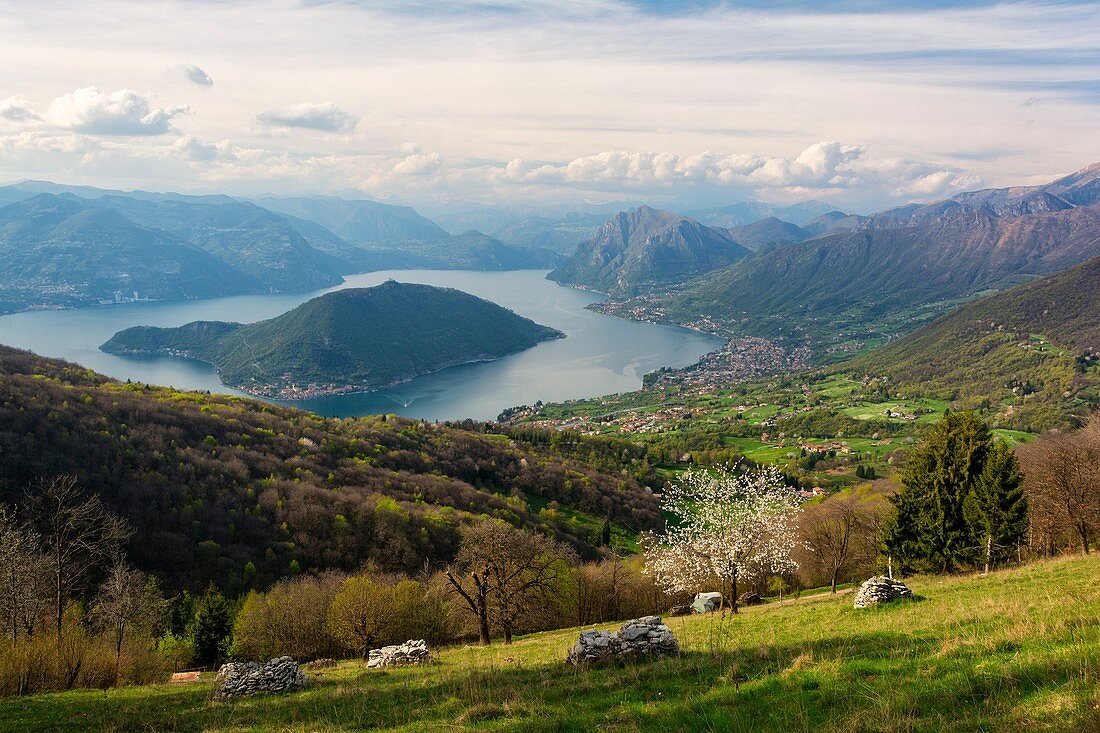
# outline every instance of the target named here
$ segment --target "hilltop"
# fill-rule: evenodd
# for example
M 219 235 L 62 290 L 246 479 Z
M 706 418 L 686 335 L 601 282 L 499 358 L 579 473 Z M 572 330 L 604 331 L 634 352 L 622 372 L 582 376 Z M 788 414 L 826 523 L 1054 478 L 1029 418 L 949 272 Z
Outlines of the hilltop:
M 918 598 L 874 609 L 853 610 L 851 593 L 820 593 L 747 608 L 736 616 L 713 615 L 666 619 L 681 644 L 679 658 L 579 671 L 562 663 L 580 628 L 536 634 L 506 646 L 434 649 L 432 665 L 372 671 L 352 660 L 315 674 L 308 691 L 232 704 L 210 702 L 211 674 L 197 685 L 140 686 L 44 694 L 0 701 L 0 726 L 7 730 L 110 731 L 144 728 L 181 731 L 342 730 L 424 731 L 429 730 L 625 731 L 856 731 L 1088 731 L 1096 727 L 1100 599 L 1094 577 L 1100 569 L 1096 557 L 1075 557 L 999 571 L 988 577 L 969 576 L 905 578 Z
M 519 316 L 501 306 L 454 289 L 391 281 L 372 288 L 346 289 L 322 295 L 276 318 L 248 325 L 219 322 L 196 322 L 177 328 L 133 327 L 118 333 L 101 347 L 106 352 L 166 354 L 200 359 L 215 364 L 224 383 L 255 394 L 287 398 L 316 394 L 378 389 L 465 362 L 491 360 L 529 348 L 545 340 L 563 337 L 562 333 Z
M 645 291 L 659 284 L 670 284 L 728 264 L 745 256 L 750 250 L 733 240 L 726 231 L 708 227 L 684 216 L 644 206 L 628 212 L 620 212 L 605 223 L 595 236 L 581 244 L 571 259 L 548 275 L 549 279 L 563 284 L 580 286 L 619 295 L 629 295 Z
M 658 502 L 647 487 L 661 484 L 647 462 L 645 449 L 625 442 L 467 424 L 466 429 L 384 416 L 336 420 L 255 400 L 119 382 L 72 364 L 0 346 L 0 453 L 5 459 L 0 481 L 0 504 L 22 504 L 38 479 L 65 473 L 76 475 L 83 490 L 98 497 L 138 530 L 128 547 L 128 559 L 143 570 L 156 573 L 169 589 L 200 591 L 212 582 L 230 594 L 263 587 L 294 572 L 334 568 L 351 571 L 370 561 L 384 571 L 416 571 L 426 561 L 449 561 L 456 550 L 459 526 L 485 514 L 565 540 L 584 557 L 596 557 L 600 526 L 606 516 L 614 523 L 616 542 L 629 543 L 636 533 L 659 524 Z M 539 512 L 553 501 L 559 503 L 556 512 Z

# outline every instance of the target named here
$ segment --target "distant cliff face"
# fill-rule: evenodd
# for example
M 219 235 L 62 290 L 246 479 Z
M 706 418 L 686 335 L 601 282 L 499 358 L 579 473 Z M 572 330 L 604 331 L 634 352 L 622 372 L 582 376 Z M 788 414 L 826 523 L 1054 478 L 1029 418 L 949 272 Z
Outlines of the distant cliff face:
M 603 225 L 595 236 L 582 244 L 568 262 L 550 273 L 549 278 L 563 284 L 576 285 L 618 295 L 637 294 L 655 286 L 680 281 L 728 265 L 746 255 L 750 250 L 735 241 L 726 231 L 705 226 L 689 218 L 644 206 L 632 211 L 619 213 Z
M 371 288 L 343 290 L 323 295 L 273 319 L 249 325 L 199 322 L 176 328 L 135 327 L 119 332 L 101 348 L 114 353 L 152 353 L 185 356 L 209 361 L 218 368 L 223 383 L 255 394 L 288 399 L 336 393 L 377 389 L 461 363 L 499 358 L 564 335 L 556 330 L 530 321 L 496 304 L 453 289 L 391 282 Z

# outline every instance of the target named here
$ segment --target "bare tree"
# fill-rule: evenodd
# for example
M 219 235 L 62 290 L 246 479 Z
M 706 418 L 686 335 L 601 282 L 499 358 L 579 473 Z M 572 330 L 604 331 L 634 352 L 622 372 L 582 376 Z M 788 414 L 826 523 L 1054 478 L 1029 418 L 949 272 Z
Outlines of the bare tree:
M 448 572 L 448 579 L 454 589 L 478 616 L 482 644 L 487 643 L 487 625 L 481 609 L 487 611 L 500 627 L 506 644 L 510 644 L 521 617 L 539 607 L 545 608 L 556 601 L 569 574 L 574 555 L 564 545 L 542 535 L 526 532 L 500 521 L 490 520 L 473 526 L 464 531 L 462 547 L 456 561 L 459 567 L 469 571 L 473 588 L 463 585 L 456 573 Z
M 800 537 L 808 550 L 807 559 L 829 581 L 832 593 L 836 593 L 838 582 L 860 566 L 874 559 L 877 554 L 877 534 L 881 512 L 867 504 L 850 497 L 830 499 L 803 512 L 800 523 Z
M 66 600 L 84 584 L 90 570 L 116 557 L 133 530 L 125 520 L 111 514 L 97 496 L 85 497 L 79 487 L 75 476 L 65 475 L 41 482 L 31 498 L 30 508 L 42 535 L 53 581 L 54 609 L 57 632 L 60 637 Z
M 133 629 L 153 629 L 166 611 L 167 605 L 156 584 L 145 574 L 120 559 L 116 559 L 100 588 L 93 605 L 93 614 L 103 628 L 113 633 L 116 656 L 116 677 L 119 669 L 126 634 Z
M 48 601 L 49 592 L 45 582 L 45 559 L 40 550 L 40 538 L 30 529 L 19 523 L 14 513 L 0 505 L 0 615 L 13 642 L 17 641 L 20 634 L 31 635 L 38 628 Z
M 474 558 L 461 557 L 445 571 L 445 575 L 452 593 L 462 598 L 468 610 L 476 617 L 479 633 L 479 641 L 482 646 L 490 646 L 491 640 L 489 617 L 489 581 L 490 569 L 488 565 L 483 563 L 479 566 L 472 565 Z
M 665 491 L 662 508 L 677 518 L 662 537 L 650 541 L 646 551 L 647 570 L 670 592 L 690 591 L 708 582 L 720 582 L 732 601 L 732 609 L 736 614 L 738 583 L 758 578 L 767 573 L 778 573 L 794 569 L 797 565 L 790 555 L 795 543 L 794 519 L 800 510 L 799 500 L 792 489 L 785 485 L 778 469 L 770 468 L 744 472 L 728 467 L 719 467 L 707 470 L 688 470 Z
M 1059 532 L 1059 528 L 1073 535 L 1082 553 L 1089 554 L 1091 537 L 1100 529 L 1100 417 L 1094 417 L 1086 429 L 1076 434 L 1060 434 L 1042 439 L 1020 449 L 1032 528 L 1044 530 L 1053 534 Z M 1058 540 L 1052 535 L 1049 540 L 1052 545 Z

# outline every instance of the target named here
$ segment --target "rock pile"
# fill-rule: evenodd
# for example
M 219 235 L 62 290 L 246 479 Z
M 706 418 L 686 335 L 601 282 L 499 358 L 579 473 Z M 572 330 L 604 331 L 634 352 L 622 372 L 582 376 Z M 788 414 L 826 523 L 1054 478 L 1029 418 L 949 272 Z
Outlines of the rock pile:
M 367 666 L 371 668 L 391 666 L 398 666 L 420 664 L 429 661 L 430 655 L 426 641 L 422 640 L 409 640 L 402 644 L 387 646 L 369 651 Z
M 321 670 L 337 666 L 337 661 L 330 658 L 319 658 L 308 663 L 303 667 L 308 671 L 312 671 Z
M 882 576 L 874 576 L 863 583 L 855 595 L 854 604 L 855 608 L 865 608 L 875 606 L 902 598 L 912 598 L 913 594 L 907 586 L 900 581 Z
M 265 664 L 250 662 L 227 663 L 218 670 L 215 680 L 214 697 L 220 699 L 250 696 L 262 693 L 278 693 L 301 689 L 307 684 L 307 679 L 297 663 L 288 656 L 273 659 Z
M 712 612 L 718 610 L 722 602 L 722 594 L 718 592 L 698 593 L 694 599 L 691 607 L 694 612 L 699 614 Z
M 617 632 L 597 631 L 586 631 L 581 633 L 577 642 L 568 653 L 567 662 L 580 666 L 593 666 L 611 663 L 620 663 L 636 657 L 656 657 L 677 655 L 679 651 L 678 643 L 671 631 L 658 616 L 647 616 L 625 622 Z

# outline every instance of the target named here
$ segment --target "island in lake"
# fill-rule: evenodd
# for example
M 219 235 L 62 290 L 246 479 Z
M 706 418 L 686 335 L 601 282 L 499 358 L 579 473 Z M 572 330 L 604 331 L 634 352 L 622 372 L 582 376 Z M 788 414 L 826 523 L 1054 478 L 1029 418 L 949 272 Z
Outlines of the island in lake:
M 347 289 L 325 294 L 273 319 L 250 324 L 201 320 L 175 328 L 137 326 L 118 332 L 100 348 L 108 353 L 170 355 L 207 361 L 215 366 L 223 383 L 254 395 L 288 400 L 381 389 L 459 364 L 492 360 L 530 348 L 544 341 L 564 337 L 563 332 L 536 323 L 494 303 L 455 289 L 392 281 L 370 288 Z

